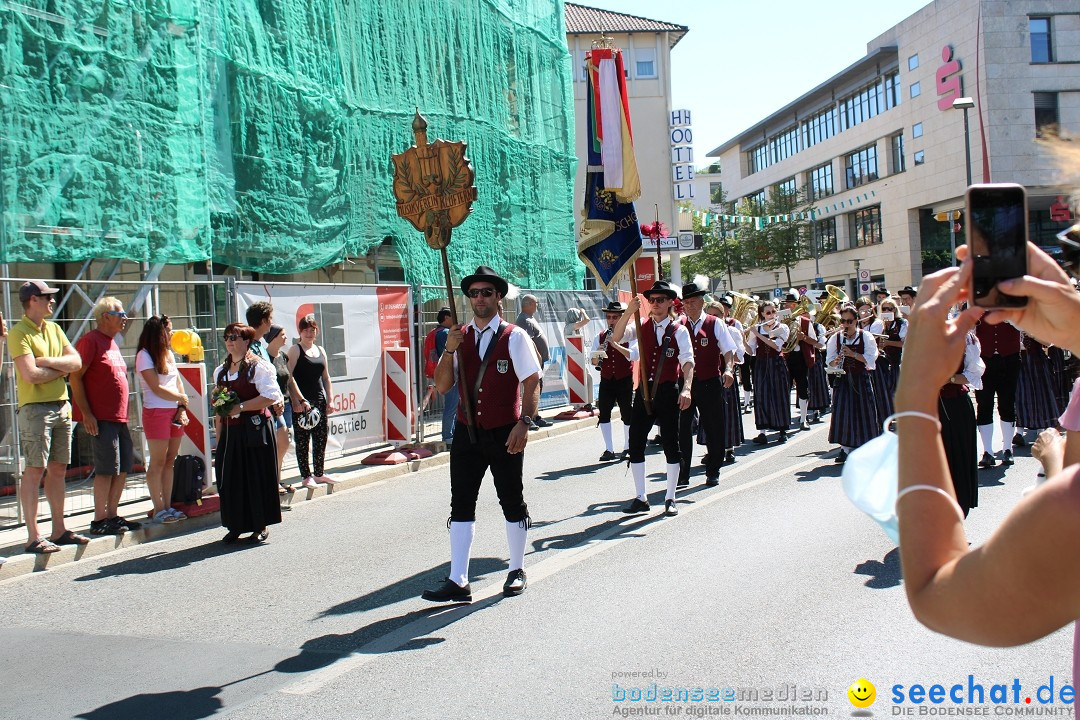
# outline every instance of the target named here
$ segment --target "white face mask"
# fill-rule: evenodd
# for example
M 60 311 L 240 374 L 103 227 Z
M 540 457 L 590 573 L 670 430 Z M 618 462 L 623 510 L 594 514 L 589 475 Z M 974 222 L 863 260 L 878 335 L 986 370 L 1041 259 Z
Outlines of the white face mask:
M 894 543 L 899 543 L 898 522 L 896 507 L 898 480 L 898 436 L 887 429 L 892 418 L 886 420 L 884 433 L 855 449 L 847 456 L 842 475 L 842 485 L 845 493 L 853 504 L 879 524 Z
M 901 314 L 906 316 L 906 315 L 910 314 L 911 310 L 911 307 L 906 305 L 901 305 L 899 308 Z
M 892 322 L 895 317 L 894 313 L 890 311 L 883 311 L 880 317 L 883 322 Z

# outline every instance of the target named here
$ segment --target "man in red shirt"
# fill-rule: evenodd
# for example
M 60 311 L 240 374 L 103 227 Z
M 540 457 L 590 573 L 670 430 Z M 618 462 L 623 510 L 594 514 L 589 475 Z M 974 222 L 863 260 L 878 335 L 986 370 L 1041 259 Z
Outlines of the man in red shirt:
M 90 523 L 90 533 L 94 535 L 119 534 L 138 528 L 142 524 L 122 518 L 118 511 L 118 505 L 133 458 L 132 443 L 128 428 L 128 369 L 114 338 L 125 328 L 128 317 L 121 302 L 114 297 L 105 297 L 98 301 L 93 310 L 97 328 L 83 335 L 75 346 L 81 358 L 82 368 L 69 376 L 74 403 L 73 416 L 95 440 L 94 520 Z

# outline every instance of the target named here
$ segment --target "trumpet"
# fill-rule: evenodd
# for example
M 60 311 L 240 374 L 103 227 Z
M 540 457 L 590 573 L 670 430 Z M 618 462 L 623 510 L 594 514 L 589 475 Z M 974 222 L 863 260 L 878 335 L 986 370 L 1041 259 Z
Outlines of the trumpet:
M 803 295 L 799 300 L 796 308 L 792 311 L 791 316 L 784 322 L 787 324 L 789 331 L 788 337 L 782 348 L 782 352 L 786 353 L 794 350 L 798 343 L 797 332 L 800 326 L 800 317 L 803 315 L 812 316 L 814 310 L 812 301 L 807 296 Z

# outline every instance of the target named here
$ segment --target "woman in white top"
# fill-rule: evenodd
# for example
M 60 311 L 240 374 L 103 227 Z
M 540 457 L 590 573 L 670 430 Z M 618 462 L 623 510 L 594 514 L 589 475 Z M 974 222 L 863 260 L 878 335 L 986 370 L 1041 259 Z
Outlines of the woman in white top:
M 778 442 L 786 442 L 791 416 L 791 379 L 781 350 L 788 337 L 789 328 L 777 320 L 777 308 L 770 300 L 759 305 L 759 311 L 762 322 L 752 326 L 747 341 L 747 347 L 755 355 L 753 385 L 755 423 L 760 434 L 751 441 L 758 445 L 767 443 L 765 430 L 775 430 L 779 432 Z
M 178 453 L 183 433 L 183 414 L 189 399 L 183 391 L 170 343 L 173 328 L 170 319 L 164 315 L 148 318 L 139 339 L 136 360 L 136 370 L 142 393 L 142 423 L 150 454 L 146 472 L 146 480 L 153 505 L 153 522 L 158 523 L 173 523 L 186 518 L 184 514 L 171 507 L 173 483 L 173 463 Z
M 841 330 L 828 340 L 826 350 L 826 363 L 831 366 L 843 368 L 845 372 L 834 387 L 833 404 L 829 441 L 841 445 L 841 449 L 835 460 L 838 464 L 845 462 L 849 452 L 881 434 L 882 428 L 878 415 L 871 378 L 878 352 L 874 337 L 867 331 L 858 328 L 858 312 L 854 306 L 846 305 L 840 310 Z

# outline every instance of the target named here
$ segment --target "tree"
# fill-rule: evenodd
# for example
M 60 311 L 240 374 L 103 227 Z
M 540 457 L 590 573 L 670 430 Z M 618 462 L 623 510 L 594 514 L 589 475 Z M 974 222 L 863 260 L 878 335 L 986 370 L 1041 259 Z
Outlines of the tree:
M 813 229 L 809 214 L 814 208 L 806 199 L 805 189 L 801 191 L 785 191 L 778 185 L 770 189 L 768 200 L 763 203 L 757 202 L 748 203 L 763 220 L 760 228 L 756 224 L 739 227 L 746 240 L 752 261 L 757 268 L 765 270 L 785 270 L 788 288 L 793 285 L 790 270 L 802 260 L 814 256 L 811 248 Z

